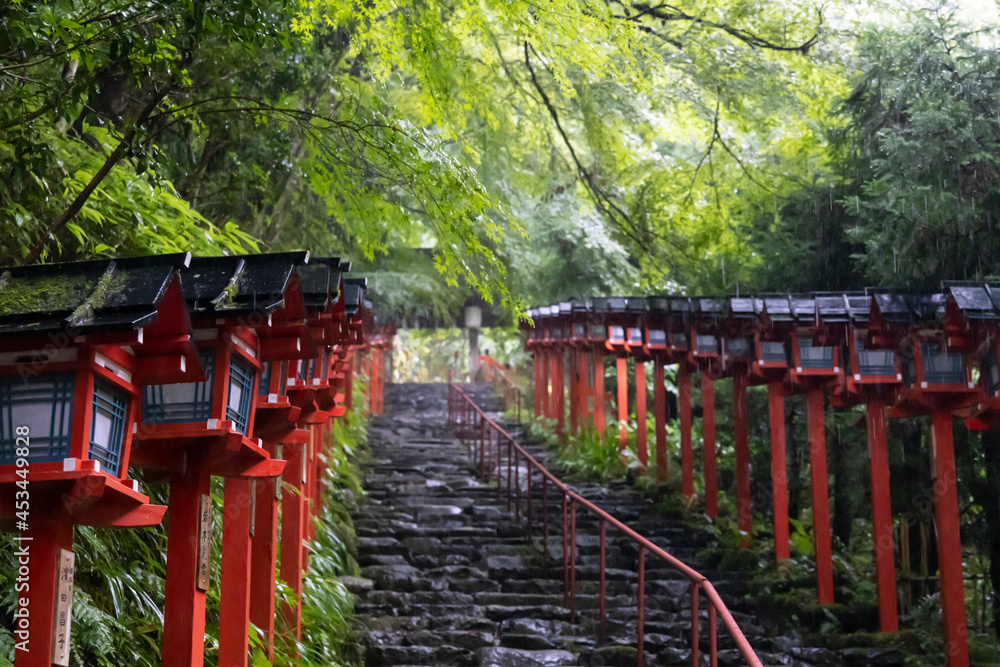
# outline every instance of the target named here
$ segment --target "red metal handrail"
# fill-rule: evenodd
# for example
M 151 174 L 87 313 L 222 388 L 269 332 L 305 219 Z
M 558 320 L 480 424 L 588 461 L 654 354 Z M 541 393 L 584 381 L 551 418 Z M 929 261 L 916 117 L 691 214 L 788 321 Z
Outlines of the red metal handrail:
M 487 381 L 492 384 L 495 392 L 500 398 L 506 411 L 516 406 L 516 419 L 520 423 L 522 398 L 520 389 L 511 376 L 509 369 L 503 366 L 487 355 L 480 355 L 479 362 Z
M 520 520 L 520 500 L 519 459 L 523 458 L 527 466 L 527 534 L 530 539 L 532 527 L 532 469 L 537 470 L 542 479 L 544 559 L 548 557 L 548 484 L 554 485 L 562 494 L 562 548 L 564 579 L 564 601 L 570 612 L 570 621 L 575 623 L 576 539 L 576 511 L 578 505 L 595 515 L 600 521 L 599 614 L 598 641 L 603 644 L 606 633 L 606 595 L 605 576 L 606 526 L 610 525 L 635 542 L 638 548 L 637 645 L 637 666 L 642 667 L 644 656 L 644 610 L 645 554 L 649 552 L 665 561 L 670 567 L 684 575 L 691 583 L 691 665 L 699 666 L 699 592 L 704 593 L 708 603 L 709 656 L 712 667 L 717 667 L 717 647 L 716 624 L 719 617 L 747 664 L 753 667 L 763 666 L 714 587 L 705 577 L 576 492 L 551 473 L 514 440 L 512 436 L 484 412 L 460 386 L 449 383 L 448 409 L 450 422 L 454 423 L 459 437 L 465 440 L 470 456 L 479 460 L 481 474 L 488 482 L 492 473 L 495 434 L 498 477 L 502 476 L 500 470 L 502 453 L 501 442 L 506 439 L 507 449 L 506 491 L 508 511 L 513 501 L 516 520 Z M 498 479 L 498 496 L 503 490 L 503 481 Z

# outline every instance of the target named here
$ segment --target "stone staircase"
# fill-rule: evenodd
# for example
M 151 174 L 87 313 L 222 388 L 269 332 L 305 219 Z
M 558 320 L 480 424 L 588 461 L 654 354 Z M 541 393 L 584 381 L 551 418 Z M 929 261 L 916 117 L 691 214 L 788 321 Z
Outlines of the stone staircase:
M 386 388 L 386 416 L 373 419 L 369 432 L 372 460 L 362 467 L 366 496 L 354 518 L 363 580 L 353 581 L 366 664 L 375 667 L 394 665 L 471 665 L 525 667 L 581 664 L 629 667 L 636 664 L 637 547 L 608 527 L 606 557 L 607 639 L 597 647 L 599 533 L 598 521 L 583 510 L 577 512 L 576 617 L 564 606 L 560 498 L 549 495 L 549 548 L 541 547 L 542 500 L 540 479 L 533 482 L 534 530 L 528 541 L 525 520 L 516 523 L 496 485 L 483 484 L 465 449 L 454 437 L 447 425 L 447 388 L 443 385 L 394 385 Z M 706 544 L 706 536 L 689 534 L 679 519 L 655 515 L 647 501 L 625 485 L 574 484 L 575 490 L 711 579 L 765 665 L 850 665 L 828 650 L 802 647 L 794 636 L 767 637 L 750 610 L 740 606 L 749 584 L 740 573 L 705 571 L 694 556 Z M 644 665 L 690 665 L 690 587 L 688 581 L 654 557 L 646 556 Z M 745 665 L 721 624 L 718 629 L 719 665 Z M 708 665 L 708 618 L 703 597 L 699 615 L 702 664 Z M 486 386 L 472 389 L 479 405 L 494 404 Z M 523 488 L 527 469 L 519 470 Z

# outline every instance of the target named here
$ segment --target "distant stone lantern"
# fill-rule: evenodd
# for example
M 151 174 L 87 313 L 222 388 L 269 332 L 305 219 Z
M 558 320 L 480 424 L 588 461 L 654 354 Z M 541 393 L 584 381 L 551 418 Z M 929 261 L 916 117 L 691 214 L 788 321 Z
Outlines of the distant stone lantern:
M 204 381 L 146 388 L 143 398 L 143 423 L 135 433 L 132 460 L 135 466 L 167 473 L 170 485 L 163 660 L 164 667 L 201 664 L 204 651 L 205 600 L 208 590 L 212 504 L 209 492 L 211 475 L 227 477 L 223 531 L 239 537 L 239 549 L 222 550 L 224 562 L 231 553 L 240 565 L 222 569 L 245 572 L 253 515 L 248 491 L 251 479 L 276 477 L 282 473 L 286 462 L 271 458 L 261 441 L 253 437 L 255 410 L 262 363 L 262 332 L 282 307 L 295 265 L 307 261 L 307 253 L 195 258 L 181 278 L 194 329 L 194 337 L 205 372 Z M 221 593 L 223 618 L 238 618 L 240 624 L 232 626 L 224 621 L 219 633 L 228 636 L 231 629 L 237 638 L 220 643 L 220 652 L 244 645 L 247 633 L 244 629 L 248 591 L 246 581 L 228 580 L 224 573 Z
M 167 508 L 150 504 L 128 474 L 133 426 L 138 413 L 138 397 L 144 383 L 196 379 L 201 372 L 191 339 L 191 329 L 176 273 L 190 261 L 190 254 L 172 255 L 0 269 L 0 337 L 4 342 L 0 360 L 0 516 L 3 527 L 21 533 L 15 539 L 25 557 L 20 578 L 29 588 L 15 614 L 16 666 L 69 665 L 74 560 L 72 526 L 139 527 L 159 524 Z

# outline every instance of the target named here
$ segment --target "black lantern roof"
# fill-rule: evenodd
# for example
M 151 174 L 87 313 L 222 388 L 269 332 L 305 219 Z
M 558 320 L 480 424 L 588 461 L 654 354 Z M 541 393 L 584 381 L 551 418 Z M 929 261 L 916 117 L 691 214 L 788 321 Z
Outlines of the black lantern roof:
M 177 272 L 187 266 L 192 259 L 189 253 L 0 268 L 0 334 L 33 334 L 56 331 L 72 331 L 74 335 L 136 330 L 156 320 L 158 307 Z
M 832 294 L 828 295 L 817 295 L 815 298 L 815 314 L 819 322 L 826 323 L 845 323 L 850 321 L 850 311 L 844 294 Z
M 576 299 L 571 299 L 572 307 L 572 312 L 575 314 L 581 314 L 588 313 L 592 311 L 592 303 L 589 301 L 584 301 Z
M 947 286 L 948 294 L 961 312 L 963 316 L 971 320 L 1000 320 L 1000 286 L 985 284 L 953 284 Z
M 311 258 L 308 264 L 300 264 L 297 268 L 304 303 L 307 309 L 314 310 L 325 310 L 335 301 L 339 293 L 341 266 L 348 263 L 342 262 L 336 256 L 327 258 Z
M 668 298 L 664 297 L 648 297 L 649 311 L 656 314 L 667 314 L 670 310 L 670 302 Z
M 645 297 L 628 297 L 627 299 L 626 308 L 627 312 L 640 314 L 648 312 L 649 307 L 649 300 Z
M 794 321 L 795 317 L 792 307 L 791 295 L 785 294 L 780 295 L 766 296 L 762 298 L 764 311 L 771 321 L 784 322 Z
M 815 303 L 814 298 L 810 295 L 790 295 L 788 298 L 790 305 L 791 315 L 794 320 L 801 321 L 812 321 L 815 316 Z
M 596 297 L 592 299 L 592 312 L 597 313 L 605 313 L 609 312 L 609 307 L 608 298 L 604 297 Z
M 608 311 L 614 313 L 626 313 L 628 300 L 626 297 L 613 296 L 606 299 Z
M 181 276 L 184 294 L 192 314 L 205 315 L 217 314 L 229 317 L 253 313 L 269 314 L 283 307 L 284 295 L 296 266 L 307 263 L 309 258 L 309 252 L 291 252 L 270 254 L 194 258 Z
M 730 317 L 737 319 L 755 319 L 761 316 L 763 305 L 763 300 L 755 297 L 748 297 L 736 296 L 729 298 L 728 303 L 729 313 Z
M 871 303 L 871 297 L 864 295 L 859 295 L 845 294 L 844 297 L 851 321 L 855 323 L 863 323 L 868 321 L 870 315 Z
M 939 320 L 944 311 L 945 301 L 945 294 L 919 294 L 896 292 L 882 292 L 872 295 L 874 304 L 887 322 L 909 322 Z
M 363 293 L 367 288 L 367 278 L 346 278 L 343 280 L 344 286 L 344 297 L 345 309 L 348 316 L 354 316 L 363 305 Z
M 672 314 L 683 315 L 690 313 L 694 310 L 692 301 L 689 297 L 679 296 L 669 297 L 670 311 Z
M 572 310 L 572 301 L 567 301 L 565 302 L 560 302 L 558 305 L 558 314 L 562 316 L 566 316 L 571 314 Z
M 693 312 L 701 315 L 718 316 L 724 314 L 724 302 L 719 299 L 700 297 L 692 299 Z

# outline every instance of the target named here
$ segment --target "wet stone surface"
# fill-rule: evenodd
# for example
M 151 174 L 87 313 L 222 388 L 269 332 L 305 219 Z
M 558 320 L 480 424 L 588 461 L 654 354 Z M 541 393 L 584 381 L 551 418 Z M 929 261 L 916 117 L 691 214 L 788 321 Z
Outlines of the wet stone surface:
M 362 469 L 366 494 L 354 517 L 362 575 L 345 581 L 355 596 L 366 665 L 479 665 L 501 667 L 553 667 L 563 665 L 627 666 L 636 664 L 637 551 L 634 545 L 608 532 L 606 585 L 607 601 L 606 642 L 597 644 L 599 543 L 596 521 L 577 513 L 576 615 L 564 605 L 560 497 L 551 493 L 548 502 L 549 548 L 543 548 L 541 479 L 536 475 L 532 484 L 532 538 L 526 531 L 527 472 L 523 464 L 517 471 L 522 495 L 519 522 L 494 483 L 487 483 L 447 424 L 447 387 L 443 385 L 387 385 L 384 416 L 373 418 L 369 428 L 371 459 Z M 750 610 L 739 607 L 748 583 L 737 573 L 704 571 L 694 558 L 705 537 L 687 534 L 682 523 L 653 514 L 647 501 L 625 486 L 573 485 L 582 493 L 712 579 L 764 664 L 798 666 L 860 664 L 858 655 L 847 661 L 827 650 L 801 647 L 793 637 L 765 637 Z M 645 665 L 690 665 L 690 595 L 687 580 L 647 558 L 645 601 Z M 719 626 L 719 665 L 745 664 L 723 628 Z M 708 665 L 708 617 L 702 602 L 699 635 L 703 664 Z M 480 405 L 496 408 L 487 387 L 471 388 Z M 488 467 L 493 478 L 507 475 L 506 456 Z M 893 656 L 880 656 L 880 664 L 891 665 Z M 544 461 L 544 452 L 531 447 L 532 454 Z

